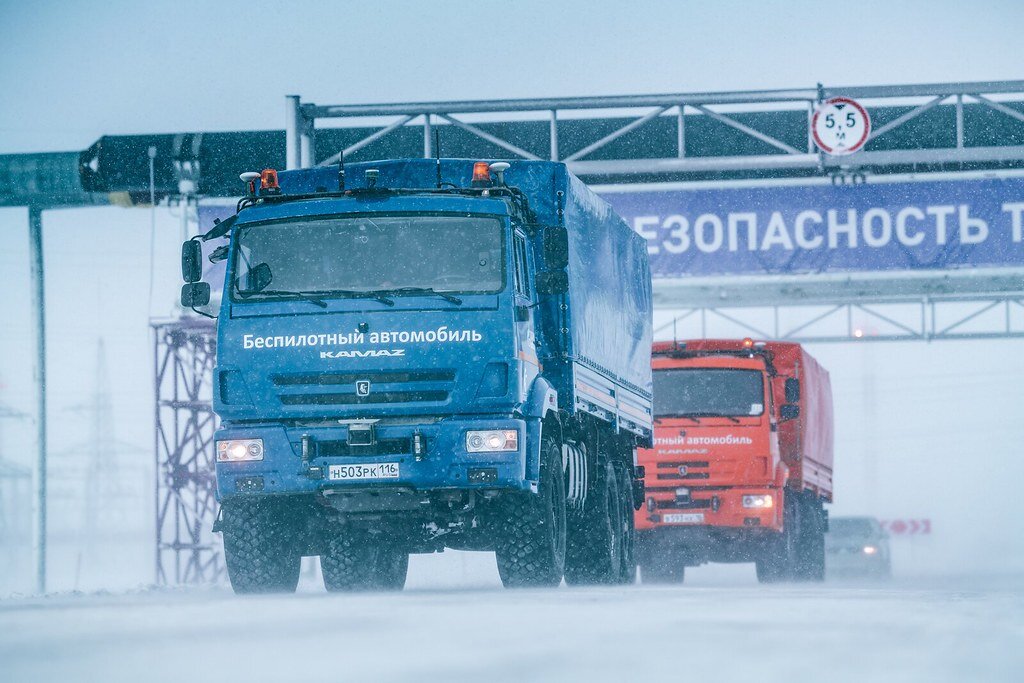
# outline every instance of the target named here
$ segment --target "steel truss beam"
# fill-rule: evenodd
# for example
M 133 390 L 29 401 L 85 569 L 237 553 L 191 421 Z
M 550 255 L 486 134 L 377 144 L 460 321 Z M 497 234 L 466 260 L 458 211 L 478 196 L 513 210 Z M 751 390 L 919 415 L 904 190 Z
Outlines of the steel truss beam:
M 655 327 L 655 339 L 686 339 L 745 336 L 805 343 L 891 341 L 933 341 L 1024 338 L 1024 293 L 1012 295 L 981 298 L 939 299 L 923 298 L 916 302 L 901 301 L 847 302 L 829 306 L 788 304 L 751 308 L 726 308 L 706 306 L 683 309 L 669 318 Z
M 1024 112 L 997 100 L 1018 102 L 1024 99 L 1024 81 L 989 82 L 867 87 L 830 87 L 740 92 L 692 93 L 635 96 L 436 102 L 321 106 L 290 97 L 287 137 L 289 162 L 308 167 L 316 163 L 306 152 L 313 148 L 312 138 L 316 120 L 330 118 L 356 120 L 398 117 L 345 149 L 346 155 L 416 121 L 424 130 L 424 156 L 430 156 L 432 118 L 440 119 L 521 158 L 536 159 L 524 141 L 503 138 L 465 120 L 465 116 L 507 114 L 507 122 L 539 114 L 550 118 L 550 160 L 564 160 L 573 172 L 585 176 L 611 176 L 627 174 L 692 173 L 740 171 L 818 170 L 823 172 L 870 167 L 893 167 L 919 164 L 1024 162 L 1024 145 L 965 145 L 964 102 L 984 107 L 1024 124 Z M 840 94 L 861 99 L 871 110 L 911 108 L 888 121 L 878 123 L 872 134 L 865 152 L 839 158 L 816 153 L 812 142 L 810 113 L 819 100 Z M 705 116 L 775 150 L 732 156 L 687 156 L 687 118 Z M 946 138 L 957 141 L 951 146 L 893 149 L 872 143 L 945 103 L 955 106 L 954 128 Z M 608 150 L 611 143 L 661 117 L 675 117 L 677 145 L 676 156 L 649 159 L 619 154 L 608 158 L 591 158 L 597 151 Z M 560 128 L 591 110 L 612 110 L 630 121 L 569 153 L 560 148 Z M 735 118 L 739 114 L 782 110 L 807 110 L 801 140 L 807 141 L 807 150 L 799 149 L 784 139 L 793 137 L 793 130 L 762 130 Z M 337 162 L 337 153 L 319 162 L 324 164 Z
M 156 398 L 156 581 L 159 585 L 190 583 L 213 583 L 222 578 L 224 571 L 221 543 L 210 530 L 218 510 L 215 497 L 213 436 L 218 422 L 212 408 L 212 372 L 215 365 L 215 325 L 205 320 L 183 319 L 178 321 L 153 325 L 155 336 L 154 354 Z

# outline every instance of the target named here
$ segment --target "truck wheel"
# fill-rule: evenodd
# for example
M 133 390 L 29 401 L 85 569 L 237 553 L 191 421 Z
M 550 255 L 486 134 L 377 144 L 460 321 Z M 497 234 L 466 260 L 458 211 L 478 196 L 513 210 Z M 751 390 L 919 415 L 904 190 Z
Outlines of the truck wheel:
M 548 436 L 543 436 L 541 446 L 541 467 L 538 494 L 516 492 L 507 496 L 498 509 L 496 555 L 499 574 L 505 587 L 555 587 L 560 584 L 565 569 L 566 549 L 566 513 L 565 484 L 562 474 L 560 450 L 555 440 Z
M 776 583 L 785 579 L 784 572 L 775 557 L 768 557 L 766 551 L 766 556 L 755 559 L 755 565 L 757 578 L 760 583 Z
M 371 582 L 374 588 L 386 591 L 399 591 L 403 589 L 407 578 L 409 559 L 409 553 L 394 545 L 383 545 L 378 548 L 375 574 Z
M 797 496 L 789 493 L 784 493 L 784 510 L 783 529 L 781 533 L 773 534 L 771 538 L 767 539 L 761 551 L 761 555 L 755 560 L 757 577 L 760 583 L 774 583 L 795 578 L 798 562 L 798 547 L 801 539 L 800 520 Z
M 681 555 L 669 548 L 646 548 L 640 557 L 640 573 L 642 584 L 680 584 L 684 582 L 685 574 L 685 564 Z
M 636 582 L 637 569 L 636 540 L 634 510 L 632 496 L 632 478 L 628 469 L 619 468 L 619 492 L 623 507 L 622 565 L 622 571 L 619 583 L 630 585 Z
M 825 576 L 824 521 L 824 515 L 821 503 L 808 496 L 801 500 L 800 529 L 797 562 L 794 574 L 795 580 L 822 582 Z
M 624 571 L 623 549 L 626 524 L 624 520 L 625 506 L 622 501 L 619 479 L 613 464 L 606 463 L 592 490 L 588 492 L 582 516 L 575 521 L 569 541 L 566 560 L 565 573 L 566 583 L 576 585 L 619 583 L 622 579 Z
M 325 588 L 331 592 L 369 590 L 374 587 L 373 583 L 376 566 L 376 554 L 375 549 L 366 535 L 347 532 L 344 534 L 331 537 L 327 542 L 320 559 L 321 571 Z
M 299 551 L 293 546 L 294 526 L 285 505 L 276 501 L 234 501 L 224 503 L 222 527 L 226 566 L 232 588 L 236 594 L 263 593 L 287 593 L 295 591 L 299 578 L 301 559 Z

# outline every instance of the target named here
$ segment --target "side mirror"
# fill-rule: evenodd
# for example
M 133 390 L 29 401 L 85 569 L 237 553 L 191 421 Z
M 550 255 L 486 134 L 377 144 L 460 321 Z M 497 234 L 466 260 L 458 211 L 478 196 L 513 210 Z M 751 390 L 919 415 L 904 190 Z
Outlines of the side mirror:
M 260 263 L 252 268 L 245 276 L 245 287 L 243 291 L 250 293 L 257 293 L 267 288 L 273 279 L 271 268 L 267 263 Z
M 785 382 L 784 390 L 786 403 L 798 403 L 800 400 L 800 384 L 798 379 L 794 378 L 787 378 Z
M 195 308 L 208 305 L 211 299 L 211 288 L 209 283 L 203 282 L 191 282 L 184 285 L 181 290 L 181 305 L 186 308 Z
M 190 240 L 182 243 L 181 258 L 181 267 L 183 280 L 187 283 L 194 283 L 200 281 L 202 277 L 202 248 L 201 243 L 197 240 Z
M 220 245 L 208 257 L 209 263 L 214 264 L 226 260 L 228 256 L 229 250 L 228 245 Z
M 798 418 L 800 414 L 800 409 L 799 405 L 793 404 L 785 404 L 780 407 L 780 421 L 785 422 L 793 420 Z
M 544 228 L 543 239 L 544 264 L 546 269 L 551 270 L 564 269 L 568 264 L 569 256 L 568 233 L 566 228 L 558 226 L 548 226 Z
M 554 271 L 547 271 L 539 273 L 536 278 L 536 288 L 539 294 L 555 295 L 567 293 L 569 287 L 568 274 L 563 270 L 556 270 Z

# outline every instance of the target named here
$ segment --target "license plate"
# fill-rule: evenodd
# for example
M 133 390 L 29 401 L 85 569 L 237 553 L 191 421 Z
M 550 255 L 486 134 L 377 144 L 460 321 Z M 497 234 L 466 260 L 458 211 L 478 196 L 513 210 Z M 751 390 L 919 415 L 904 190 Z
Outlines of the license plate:
M 400 478 L 400 467 L 398 463 L 368 463 L 364 464 L 329 465 L 329 480 L 334 481 L 363 480 L 392 479 Z
M 679 513 L 677 514 L 667 514 L 663 515 L 662 519 L 664 523 L 673 524 L 698 524 L 704 522 L 704 513 Z

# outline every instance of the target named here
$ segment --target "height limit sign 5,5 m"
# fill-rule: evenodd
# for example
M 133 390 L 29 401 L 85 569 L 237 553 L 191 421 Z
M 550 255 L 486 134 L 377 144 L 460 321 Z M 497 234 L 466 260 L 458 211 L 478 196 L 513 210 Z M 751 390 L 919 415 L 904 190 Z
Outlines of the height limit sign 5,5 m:
M 855 100 L 845 97 L 835 97 L 822 102 L 816 109 L 811 123 L 814 142 L 823 152 L 835 156 L 851 154 L 861 149 L 869 138 L 871 126 L 870 118 L 865 108 Z

